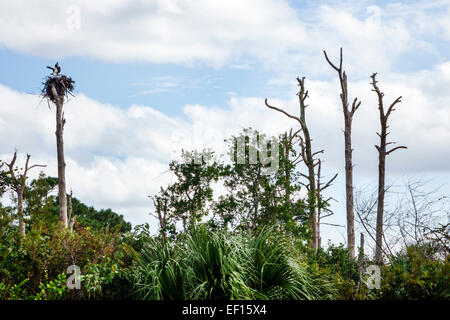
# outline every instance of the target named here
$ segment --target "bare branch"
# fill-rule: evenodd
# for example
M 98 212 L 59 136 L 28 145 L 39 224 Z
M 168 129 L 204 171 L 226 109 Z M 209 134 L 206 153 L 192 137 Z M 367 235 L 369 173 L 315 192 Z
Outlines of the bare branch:
M 266 97 L 265 102 L 266 106 L 272 109 L 282 113 L 286 115 L 288 117 L 296 120 L 301 124 L 302 128 L 304 125 L 302 121 L 299 117 L 294 116 L 279 108 L 272 106 L 268 104 L 267 98 Z
M 326 60 L 332 68 L 336 70 L 339 74 L 340 73 L 342 65 L 342 63 L 340 63 L 340 68 L 337 68 L 329 59 L 325 50 L 323 50 L 324 55 Z M 341 49 L 341 54 L 342 52 L 342 47 Z
M 396 147 L 386 152 L 386 155 L 388 155 L 393 152 L 399 149 L 407 149 L 407 147 L 405 146 L 400 146 Z
M 321 190 L 324 190 L 329 187 L 336 178 L 337 178 L 338 174 L 339 173 L 336 173 L 333 178 L 328 181 L 324 187 L 321 187 Z
M 332 226 L 341 227 L 345 228 L 345 226 L 337 224 L 327 223 L 322 222 L 321 224 L 324 225 L 328 225 Z
M 402 96 L 400 96 L 390 105 L 386 114 L 386 119 L 391 113 L 391 112 L 395 110 L 394 107 L 397 104 L 401 102 L 401 100 Z

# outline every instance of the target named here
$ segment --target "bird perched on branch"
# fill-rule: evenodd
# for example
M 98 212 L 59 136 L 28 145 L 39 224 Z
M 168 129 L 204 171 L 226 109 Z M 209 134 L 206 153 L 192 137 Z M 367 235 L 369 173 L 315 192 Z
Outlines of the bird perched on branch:
M 59 62 L 57 62 L 54 67 L 55 68 L 53 68 L 49 66 L 47 66 L 47 68 L 52 70 L 53 71 L 51 75 L 52 76 L 58 76 L 61 70 L 61 68 L 58 63 Z

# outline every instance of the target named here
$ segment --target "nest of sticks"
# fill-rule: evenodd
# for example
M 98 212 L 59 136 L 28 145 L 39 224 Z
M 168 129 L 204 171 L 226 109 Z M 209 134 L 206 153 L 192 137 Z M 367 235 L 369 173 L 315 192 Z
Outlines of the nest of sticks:
M 45 82 L 42 83 L 43 87 L 41 92 L 41 96 L 48 99 L 55 103 L 57 102 L 58 98 L 54 96 L 52 89 L 54 87 L 59 97 L 66 96 L 69 94 L 73 96 L 72 92 L 74 88 L 75 81 L 70 77 L 63 75 L 58 76 L 48 76 Z

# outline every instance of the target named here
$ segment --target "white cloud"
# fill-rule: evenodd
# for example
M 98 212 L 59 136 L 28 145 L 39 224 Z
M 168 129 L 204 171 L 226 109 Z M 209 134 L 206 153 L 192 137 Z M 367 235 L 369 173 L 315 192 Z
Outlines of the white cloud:
M 135 95 L 146 95 L 164 92 L 171 92 L 186 89 L 199 89 L 203 88 L 208 84 L 212 83 L 212 78 L 208 76 L 203 76 L 198 78 L 178 76 L 159 76 L 155 77 L 152 77 L 149 81 L 145 82 L 133 83 L 132 85 L 145 88 L 139 92 Z
M 294 121 L 265 107 L 263 98 L 231 96 L 226 107 L 211 107 L 199 105 L 186 105 L 183 109 L 185 120 L 166 115 L 150 107 L 133 105 L 125 109 L 96 101 L 79 93 L 65 105 L 66 123 L 65 132 L 68 184 L 82 201 L 101 207 L 110 207 L 123 213 L 134 222 L 142 222 L 148 219 L 147 213 L 152 203 L 146 197 L 156 192 L 173 177 L 167 171 L 167 164 L 180 149 L 211 147 L 220 152 L 225 151 L 223 140 L 236 131 L 250 126 L 269 134 L 277 134 L 297 125 Z M 399 95 L 403 95 L 403 100 L 391 117 L 390 138 L 408 147 L 389 156 L 387 172 L 409 174 L 416 172 L 450 172 L 450 163 L 444 160 L 450 158 L 450 95 L 447 89 L 450 85 L 450 62 L 436 65 L 433 69 L 406 75 L 378 75 L 379 86 L 386 94 L 386 105 Z M 33 162 L 49 164 L 46 173 L 57 176 L 54 129 L 54 110 L 49 111 L 45 102 L 39 103 L 39 97 L 21 93 L 0 85 L 0 94 L 3 103 L 0 109 L 0 136 L 9 138 L 0 140 L 0 158 L 7 160 L 17 147 L 19 152 L 32 154 Z M 320 81 L 307 79 L 306 83 L 310 96 L 307 118 L 314 141 L 313 145 L 316 150 L 325 149 L 324 159 L 327 166 L 326 175 L 342 172 L 343 164 L 343 122 L 337 81 Z M 353 129 L 355 176 L 372 176 L 376 175 L 377 155 L 374 146 L 378 141 L 375 133 L 379 128 L 376 100 L 368 80 L 349 83 L 350 95 L 360 97 L 362 105 L 355 115 Z M 282 107 L 293 113 L 298 113 L 298 101 L 292 86 L 292 98 L 285 101 L 269 98 L 271 104 Z
M 45 1 L 38 4 L 21 1 L 3 1 L 0 5 L 0 43 L 9 48 L 48 57 L 71 55 L 88 55 L 102 60 L 117 61 L 139 61 L 192 63 L 202 61 L 218 66 L 239 55 L 255 56 L 260 59 L 273 58 L 289 48 L 306 40 L 306 34 L 293 9 L 283 2 L 271 0 L 257 1 L 157 1 L 108 1 L 96 2 L 79 0 L 77 1 Z M 72 18 L 73 12 L 66 13 L 67 9 L 75 5 L 80 10 L 80 29 L 69 29 L 67 23 Z M 276 50 L 263 50 L 269 43 Z
M 370 90 L 369 75 L 376 70 L 387 104 L 401 94 L 404 98 L 391 118 L 391 139 L 409 147 L 388 156 L 388 174 L 435 172 L 450 173 L 450 139 L 450 58 L 444 49 L 450 38 L 450 6 L 448 1 L 393 3 L 370 8 L 372 1 L 350 1 L 322 6 L 316 5 L 296 10 L 283 1 L 189 1 L 165 0 L 151 1 L 106 0 L 40 1 L 6 0 L 0 2 L 0 46 L 42 57 L 86 56 L 105 61 L 124 62 L 132 61 L 181 63 L 187 65 L 203 63 L 217 67 L 228 66 L 235 68 L 270 68 L 276 72 L 268 84 L 290 94 L 287 99 L 287 94 L 269 95 L 270 104 L 284 107 L 294 113 L 298 110 L 295 76 L 305 75 L 310 95 L 308 118 L 316 150 L 325 149 L 325 174 L 341 173 L 336 182 L 337 195 L 343 187 L 343 121 L 335 72 L 325 62 L 321 49 L 326 49 L 331 59 L 336 62 L 339 47 L 344 46 L 344 67 L 348 71 L 350 95 L 360 97 L 362 105 L 355 115 L 353 131 L 355 174 L 355 183 L 375 176 L 377 168 L 376 133 L 379 128 L 375 96 Z M 215 102 L 220 106 L 184 105 L 184 118 L 171 117 L 148 106 L 132 105 L 125 109 L 96 101 L 79 93 L 65 106 L 67 122 L 65 132 L 68 183 L 80 200 L 100 208 L 111 207 L 136 224 L 147 221 L 151 202 L 147 197 L 172 178 L 167 171 L 167 163 L 180 148 L 198 148 L 210 146 L 219 151 L 224 151 L 223 139 L 241 128 L 250 126 L 271 134 L 276 134 L 296 124 L 282 115 L 266 108 L 262 97 L 242 97 L 232 94 L 228 102 Z M 0 137 L 0 159 L 9 159 L 16 147 L 19 152 L 31 153 L 33 163 L 48 163 L 47 173 L 56 176 L 54 113 L 36 97 L 15 91 L 0 84 Z M 142 83 L 141 95 L 202 86 L 209 78 L 187 83 L 183 79 L 170 77 Z M 410 73 L 400 74 L 393 72 L 398 63 L 415 54 L 426 56 Z M 79 6 L 81 17 L 79 30 L 67 28 L 70 5 Z
M 190 65 L 201 62 L 218 67 L 228 64 L 232 66 L 255 66 L 263 62 L 262 67 L 286 71 L 300 69 L 325 74 L 329 72 L 321 54 L 322 48 L 331 51 L 343 46 L 352 76 L 366 74 L 368 67 L 386 72 L 398 58 L 406 52 L 424 51 L 436 53 L 432 40 L 448 40 L 450 33 L 450 14 L 448 2 L 436 1 L 426 4 L 415 2 L 406 5 L 390 4 L 377 7 L 367 2 L 359 3 L 352 2 L 351 6 L 337 4 L 324 6 L 314 5 L 303 8 L 293 8 L 287 2 L 274 0 L 222 1 L 201 0 L 193 1 L 143 1 L 139 0 L 95 1 L 85 0 L 28 2 L 17 0 L 8 0 L 0 3 L 0 44 L 11 49 L 51 58 L 77 55 L 93 57 L 100 60 L 129 62 L 133 61 L 181 63 Z M 74 7 L 80 10 L 80 28 L 70 29 L 67 24 L 73 20 Z

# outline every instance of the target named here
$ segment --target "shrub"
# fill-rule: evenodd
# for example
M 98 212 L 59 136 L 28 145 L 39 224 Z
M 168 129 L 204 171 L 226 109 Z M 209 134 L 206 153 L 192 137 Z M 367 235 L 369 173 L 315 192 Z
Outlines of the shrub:
M 337 246 L 333 245 L 329 245 L 327 249 L 319 248 L 316 253 L 308 251 L 308 263 L 310 272 L 320 278 L 324 278 L 334 283 L 334 287 L 337 288 L 337 299 L 343 300 L 366 299 L 372 296 L 366 286 L 361 282 L 360 275 L 360 269 L 369 263 L 365 257 L 360 257 L 360 261 L 350 256 L 349 251 L 343 244 Z
M 264 229 L 255 236 L 234 234 L 221 230 L 212 231 L 202 226 L 193 229 L 173 242 L 167 242 L 160 238 L 152 238 L 142 250 L 137 260 L 136 266 L 131 278 L 134 284 L 136 298 L 141 299 L 285 299 L 311 299 L 332 298 L 334 294 L 334 288 L 330 282 L 316 277 L 310 276 L 303 258 L 288 242 L 276 236 L 274 232 Z
M 90 228 L 76 230 L 73 233 L 57 224 L 50 228 L 31 229 L 24 238 L 13 227 L 7 232 L 0 235 L 0 278 L 2 297 L 10 299 L 49 299 L 70 298 L 75 299 L 113 297 L 118 298 L 117 292 L 124 293 L 119 290 L 112 292 L 116 278 L 123 284 L 124 280 L 122 272 L 131 264 L 131 259 L 128 259 L 132 251 L 127 244 L 122 241 L 121 235 L 117 232 L 91 230 Z M 71 265 L 76 265 L 80 267 L 82 276 L 82 290 L 63 291 L 66 285 L 62 278 L 66 273 L 66 268 Z
M 381 289 L 379 293 L 379 298 L 384 299 L 450 299 L 450 259 L 448 254 L 444 261 L 435 257 L 434 253 L 435 249 L 429 244 L 418 246 L 409 246 L 402 252 L 391 258 L 391 265 L 384 266 L 382 269 L 382 276 Z

